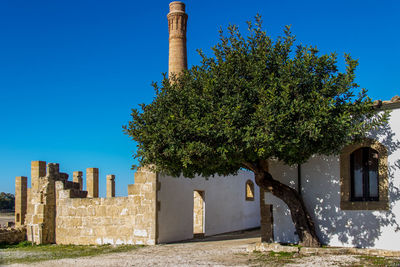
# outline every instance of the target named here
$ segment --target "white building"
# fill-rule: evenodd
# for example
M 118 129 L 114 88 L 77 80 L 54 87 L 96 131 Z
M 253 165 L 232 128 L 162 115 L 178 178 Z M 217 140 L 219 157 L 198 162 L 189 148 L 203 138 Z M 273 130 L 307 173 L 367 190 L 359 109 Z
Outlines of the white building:
M 270 162 L 270 172 L 274 178 L 296 189 L 300 186 L 303 199 L 307 208 L 315 223 L 317 233 L 322 243 L 331 246 L 337 246 L 371 248 L 394 250 L 399 250 L 400 228 L 400 100 L 397 96 L 390 101 L 384 102 L 383 109 L 391 110 L 391 117 L 386 126 L 369 135 L 370 139 L 362 144 L 349 146 L 343 149 L 342 154 L 338 156 L 314 156 L 306 163 L 301 165 L 300 172 L 297 167 L 286 166 L 279 162 Z M 272 204 L 273 232 L 275 242 L 296 243 L 298 240 L 288 207 L 284 202 L 269 193 L 265 193 L 265 204 Z M 359 167 L 368 161 L 367 167 Z

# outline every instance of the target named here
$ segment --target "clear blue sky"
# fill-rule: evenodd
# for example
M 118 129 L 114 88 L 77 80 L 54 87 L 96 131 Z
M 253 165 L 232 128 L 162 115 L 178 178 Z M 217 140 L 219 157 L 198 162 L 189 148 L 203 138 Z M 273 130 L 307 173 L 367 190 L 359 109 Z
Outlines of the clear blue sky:
M 0 182 L 0 192 L 14 192 L 14 176 L 30 176 L 30 161 L 37 160 L 60 163 L 60 169 L 70 174 L 77 170 L 85 171 L 86 167 L 98 167 L 100 171 L 100 193 L 104 196 L 106 174 L 116 174 L 117 195 L 127 195 L 127 184 L 133 183 L 133 171 L 129 169 L 134 162 L 132 156 L 136 146 L 122 131 L 122 126 L 130 120 L 130 109 L 141 103 L 149 103 L 154 96 L 151 81 L 161 81 L 161 72 L 167 72 L 168 58 L 168 33 L 166 17 L 169 1 L 75 0 L 0 0 Z M 400 92 L 400 51 L 400 0 L 327 1 L 291 0 L 274 1 L 259 0 L 233 1 L 185 0 L 188 17 L 188 65 L 200 63 L 195 49 L 200 48 L 207 52 L 217 41 L 219 26 L 225 27 L 230 23 L 239 25 L 240 29 L 245 30 L 245 22 L 259 12 L 263 17 L 265 29 L 274 37 L 281 33 L 284 25 L 291 24 L 298 41 L 304 44 L 316 45 L 322 52 L 336 51 L 340 56 L 347 52 L 359 60 L 360 65 L 357 72 L 357 82 L 368 90 L 373 99 L 389 99 Z

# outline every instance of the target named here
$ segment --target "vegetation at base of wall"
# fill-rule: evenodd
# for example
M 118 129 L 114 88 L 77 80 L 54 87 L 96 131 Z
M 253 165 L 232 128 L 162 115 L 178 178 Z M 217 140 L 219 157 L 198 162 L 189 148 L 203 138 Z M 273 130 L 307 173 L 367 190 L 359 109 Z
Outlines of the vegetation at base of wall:
M 13 194 L 9 193 L 1 192 L 0 195 L 0 211 L 3 210 L 11 211 L 14 210 L 15 206 L 15 197 Z
M 106 245 L 33 245 L 29 241 L 25 241 L 18 244 L 10 245 L 6 245 L 4 244 L 0 245 L 0 265 L 4 264 L 21 263 L 28 263 L 69 258 L 75 258 L 100 255 L 112 253 L 126 252 L 137 249 L 144 246 L 134 245 L 117 245 L 119 246 Z
M 400 259 L 396 258 L 387 257 L 371 256 L 359 256 L 360 262 L 357 264 L 352 266 L 378 266 L 395 267 L 400 266 Z
M 31 242 L 27 241 L 23 241 L 21 242 L 16 244 L 0 243 L 0 249 L 13 249 L 18 248 L 31 247 L 33 246 Z
M 255 251 L 249 254 L 248 265 L 253 266 L 284 266 L 292 264 L 299 264 L 300 262 L 305 266 L 309 263 L 313 262 L 313 257 L 322 258 L 325 256 L 323 255 L 301 255 L 295 252 L 263 252 Z M 343 267 L 355 267 L 378 266 L 395 267 L 400 266 L 400 259 L 392 257 L 371 256 L 348 254 L 345 255 L 349 256 L 353 256 L 355 261 L 351 263 L 341 262 L 339 261 L 331 262 Z M 303 258 L 310 258 L 310 260 L 302 261 L 298 261 Z

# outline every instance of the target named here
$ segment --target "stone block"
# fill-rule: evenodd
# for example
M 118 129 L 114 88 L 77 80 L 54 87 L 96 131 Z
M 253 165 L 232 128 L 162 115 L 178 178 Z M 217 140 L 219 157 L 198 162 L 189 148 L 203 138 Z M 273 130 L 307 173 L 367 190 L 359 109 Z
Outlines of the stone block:
M 32 161 L 31 164 L 31 188 L 37 191 L 38 189 L 39 191 L 39 178 L 41 177 L 45 177 L 46 175 L 46 162 L 44 161 Z
M 143 229 L 134 229 L 134 235 L 140 237 L 146 237 L 147 235 L 147 230 Z
M 35 224 L 39 224 L 43 223 L 43 218 L 39 216 L 35 215 L 32 217 L 32 223 Z
M 78 183 L 79 184 L 79 188 L 82 192 L 83 188 L 83 172 L 81 171 L 76 171 L 74 172 L 73 173 L 73 181 L 74 183 Z
M 137 171 L 134 176 L 134 180 L 135 184 L 143 184 L 147 182 L 147 173 L 143 172 L 141 172 Z
M 320 248 L 305 247 L 301 247 L 303 248 L 300 248 L 300 254 L 306 254 L 304 255 L 311 254 L 320 254 Z
M 98 168 L 87 168 L 86 173 L 86 179 L 88 195 L 89 198 L 98 198 L 99 190 L 99 172 Z
M 110 198 L 115 197 L 115 175 L 108 175 L 106 176 L 107 182 L 106 180 L 107 186 L 107 198 Z
M 152 189 L 152 185 L 150 184 L 142 184 L 141 187 L 141 193 L 149 193 L 153 191 Z
M 277 243 L 259 243 L 257 244 L 256 245 L 255 250 L 263 252 L 273 251 L 276 252 L 293 252 L 298 253 L 299 251 L 299 247 L 291 246 L 283 246 Z
M 22 176 L 18 176 L 15 180 L 15 222 L 16 226 L 21 226 L 25 223 L 25 219 L 27 211 L 27 177 Z
M 134 204 L 137 205 L 141 205 L 142 203 L 142 201 L 143 197 L 139 196 L 134 196 L 133 201 Z
M 149 193 L 145 193 L 144 195 L 144 199 L 147 200 L 151 200 L 151 201 L 155 200 L 156 196 L 155 192 L 151 192 Z
M 130 184 L 132 185 L 128 185 L 128 195 L 140 195 L 141 193 L 140 186 L 136 184 Z
M 70 216 L 75 216 L 76 214 L 76 209 L 72 207 L 68 207 L 67 210 L 68 210 L 67 215 Z
M 47 175 L 53 179 L 57 177 L 57 178 L 61 178 L 61 180 L 64 180 L 65 177 L 63 175 L 62 179 L 59 175 L 60 174 L 59 169 L 59 164 L 57 163 L 48 163 L 47 166 Z
M 107 216 L 107 210 L 105 205 L 101 205 L 100 207 L 99 205 L 97 212 L 97 216 L 101 216 L 103 217 Z

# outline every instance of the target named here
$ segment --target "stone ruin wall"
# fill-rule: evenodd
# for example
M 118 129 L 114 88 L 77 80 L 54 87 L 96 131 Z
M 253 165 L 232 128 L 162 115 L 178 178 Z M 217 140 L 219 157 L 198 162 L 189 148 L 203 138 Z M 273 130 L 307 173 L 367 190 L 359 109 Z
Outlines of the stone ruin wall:
M 135 244 L 154 245 L 156 241 L 156 214 L 155 210 L 156 196 L 156 174 L 144 171 L 138 171 L 135 175 L 135 184 L 129 186 L 129 197 L 95 198 L 72 198 L 68 189 L 64 189 L 63 182 L 56 182 L 57 199 L 56 238 L 56 244 L 78 244 L 82 245 L 95 244 Z
M 152 245 L 156 243 L 156 208 L 157 174 L 145 169 L 138 170 L 135 174 L 135 184 L 128 186 L 128 197 L 115 197 L 115 175 L 107 175 L 107 198 L 98 198 L 98 168 L 88 168 L 86 174 L 87 191 L 82 191 L 83 185 L 82 172 L 74 172 L 72 181 L 68 181 L 68 175 L 59 171 L 59 165 L 54 163 L 47 164 L 42 161 L 33 161 L 31 170 L 32 180 L 32 187 L 28 189 L 25 183 L 21 183 L 21 178 L 17 177 L 16 181 L 19 185 L 15 196 L 27 194 L 25 205 L 23 200 L 16 209 L 16 216 L 25 217 L 25 221 L 20 221 L 20 225 L 26 228 L 27 240 L 39 244 L 53 243 L 62 244 L 78 244 L 82 245 L 97 244 L 139 244 Z M 22 180 L 26 180 L 26 176 Z
M 4 243 L 7 244 L 16 244 L 18 243 L 26 240 L 26 229 L 27 228 L 19 226 L 21 227 L 13 228 L 9 228 L 3 229 L 5 228 L 0 228 L 0 244 Z

